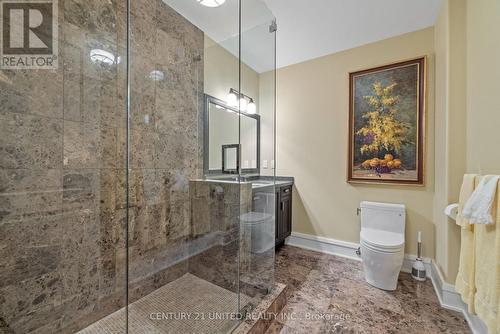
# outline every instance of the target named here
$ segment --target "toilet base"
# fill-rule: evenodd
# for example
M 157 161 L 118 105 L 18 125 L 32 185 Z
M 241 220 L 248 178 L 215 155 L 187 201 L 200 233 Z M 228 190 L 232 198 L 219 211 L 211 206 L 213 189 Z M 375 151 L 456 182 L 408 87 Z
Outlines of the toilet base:
M 379 289 L 388 291 L 392 291 L 396 290 L 397 286 L 397 277 L 396 280 L 393 282 L 388 283 L 386 282 L 382 283 L 379 281 L 372 280 L 366 277 L 366 274 L 365 276 L 365 281 L 369 284 Z
M 398 281 L 399 273 L 402 267 L 404 255 L 404 248 L 397 252 L 389 253 L 384 253 L 367 248 L 362 242 L 361 247 L 361 254 L 363 265 L 363 269 L 366 282 L 373 286 L 383 290 L 391 291 L 396 290 Z

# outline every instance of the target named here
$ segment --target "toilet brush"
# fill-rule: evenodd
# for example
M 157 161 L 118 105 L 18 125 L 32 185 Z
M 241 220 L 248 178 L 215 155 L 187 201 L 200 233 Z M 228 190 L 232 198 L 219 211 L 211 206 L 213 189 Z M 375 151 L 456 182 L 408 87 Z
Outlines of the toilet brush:
M 425 281 L 426 279 L 426 271 L 425 266 L 422 260 L 421 255 L 422 244 L 421 243 L 421 233 L 419 230 L 418 234 L 417 253 L 417 257 L 413 265 L 412 270 L 412 277 L 416 280 L 421 281 Z

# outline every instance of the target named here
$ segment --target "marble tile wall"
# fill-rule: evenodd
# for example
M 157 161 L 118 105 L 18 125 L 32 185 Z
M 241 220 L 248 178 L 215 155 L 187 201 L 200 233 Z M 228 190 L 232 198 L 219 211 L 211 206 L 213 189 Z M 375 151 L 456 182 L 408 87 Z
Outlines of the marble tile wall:
M 262 253 L 252 252 L 252 233 L 256 232 L 252 227 L 244 226 L 240 221 L 239 216 L 256 209 L 252 207 L 254 194 L 250 183 L 225 183 L 210 181 L 197 180 L 190 182 L 191 212 L 191 229 L 193 238 L 190 242 L 190 256 L 188 262 L 188 271 L 201 278 L 231 291 L 243 294 L 249 299 L 247 305 L 241 305 L 242 309 L 251 311 L 264 300 L 274 285 L 274 247 Z
M 125 296 L 126 139 L 126 2 L 122 0 L 59 0 L 59 68 L 55 70 L 3 71 L 0 75 L 0 282 L 0 330 L 13 333 L 71 333 L 124 306 Z M 188 271 L 187 262 L 174 262 L 189 255 L 190 223 L 189 180 L 202 176 L 201 109 L 203 86 L 203 33 L 159 0 L 132 1 L 131 95 L 129 204 L 130 278 L 131 299 L 136 299 Z M 104 50 L 116 56 L 113 64 L 92 62 L 89 51 L 96 49 Z M 154 69 L 165 73 L 165 81 L 152 81 L 149 75 Z
M 250 255 L 250 236 L 240 229 L 239 215 L 251 211 L 252 201 L 252 189 L 251 184 L 225 183 L 213 181 L 193 180 L 190 184 L 191 218 L 191 232 L 193 239 L 190 243 L 190 255 L 188 268 L 189 272 L 212 283 L 237 293 L 239 286 L 239 271 L 248 267 L 247 263 Z M 197 243 L 195 239 L 202 239 L 202 237 L 210 241 L 203 244 Z
M 160 0 L 133 1 L 131 24 L 131 96 L 129 200 L 129 272 L 131 301 L 138 299 L 187 272 L 187 259 L 190 255 L 191 224 L 189 180 L 202 177 L 202 162 L 203 61 L 204 33 Z M 151 79 L 152 71 L 162 72 L 164 79 L 157 81 Z

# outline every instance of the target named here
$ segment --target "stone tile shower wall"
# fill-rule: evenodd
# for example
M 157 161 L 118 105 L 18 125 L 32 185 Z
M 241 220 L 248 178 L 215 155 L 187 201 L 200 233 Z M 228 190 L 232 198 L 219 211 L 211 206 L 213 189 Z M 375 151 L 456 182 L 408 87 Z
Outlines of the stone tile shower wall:
M 189 244 L 191 231 L 189 180 L 202 177 L 203 164 L 202 147 L 203 76 L 203 61 L 204 33 L 160 0 L 143 2 L 133 1 L 138 7 L 132 10 L 131 33 L 131 115 L 130 140 L 131 144 L 129 190 L 129 291 L 132 302 L 187 272 L 187 260 L 190 254 Z M 154 70 L 163 73 L 163 80 L 155 81 L 150 78 Z
M 212 283 L 234 292 L 238 292 L 241 287 L 240 277 L 241 273 L 248 271 L 248 266 L 250 254 L 250 241 L 240 226 L 239 216 L 252 210 L 252 187 L 250 183 L 227 183 L 212 181 L 195 180 L 190 182 L 191 212 L 191 226 L 190 257 L 188 263 L 189 272 Z
M 122 0 L 59 0 L 59 66 L 58 70 L 0 71 L 0 267 L 0 333 L 71 333 L 125 306 L 125 251 L 126 179 L 126 2 Z M 187 272 L 188 243 L 191 231 L 189 195 L 189 180 L 201 176 L 201 105 L 203 89 L 203 33 L 159 0 L 132 1 L 130 164 L 129 193 L 130 289 L 132 301 Z M 90 50 L 105 50 L 116 56 L 113 64 L 94 62 L 90 59 Z M 152 81 L 150 75 L 153 70 L 163 71 L 164 81 Z

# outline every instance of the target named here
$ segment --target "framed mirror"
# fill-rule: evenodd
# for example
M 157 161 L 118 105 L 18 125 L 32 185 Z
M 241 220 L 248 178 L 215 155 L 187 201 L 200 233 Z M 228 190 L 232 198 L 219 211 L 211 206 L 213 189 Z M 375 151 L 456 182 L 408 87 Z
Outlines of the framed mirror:
M 248 114 L 243 112 L 239 112 L 238 108 L 230 107 L 223 101 L 212 96 L 205 94 L 204 111 L 204 171 L 205 175 L 210 175 L 227 173 L 232 174 L 237 174 L 240 167 L 242 174 L 259 174 L 260 170 L 260 116 L 256 114 Z M 239 145 L 239 155 L 235 148 Z

